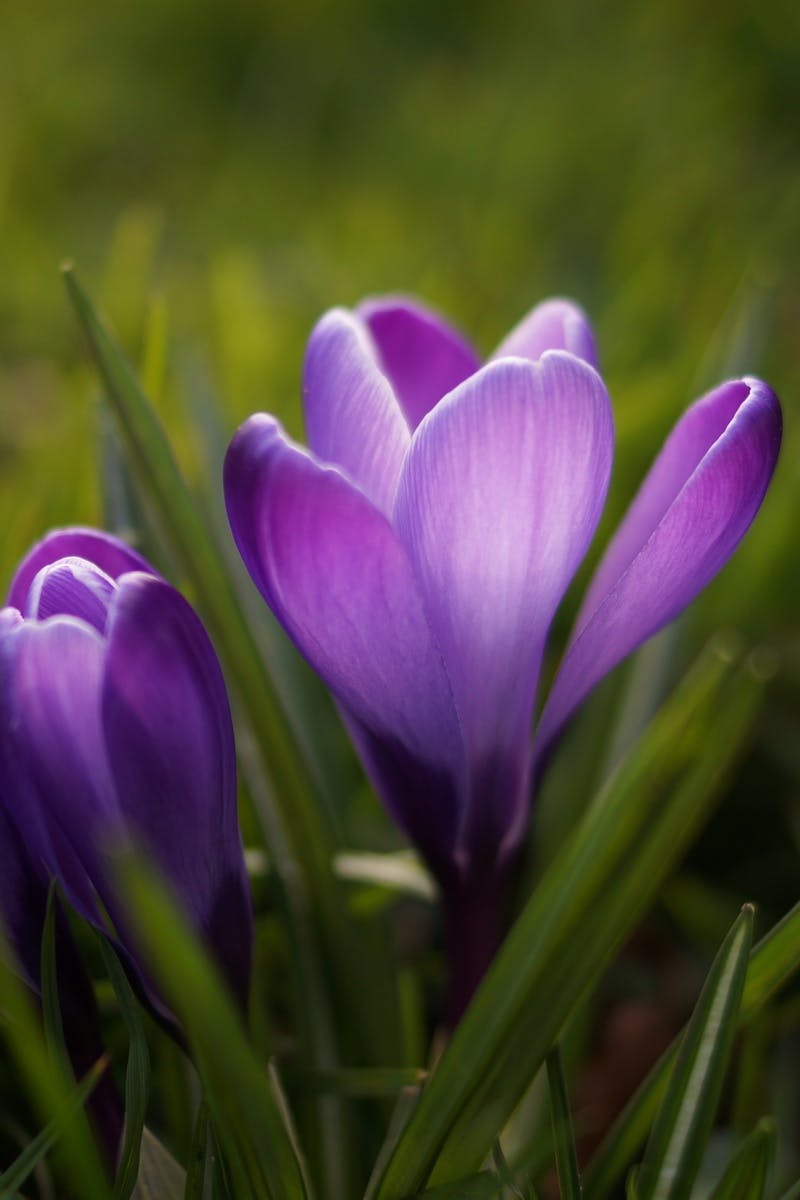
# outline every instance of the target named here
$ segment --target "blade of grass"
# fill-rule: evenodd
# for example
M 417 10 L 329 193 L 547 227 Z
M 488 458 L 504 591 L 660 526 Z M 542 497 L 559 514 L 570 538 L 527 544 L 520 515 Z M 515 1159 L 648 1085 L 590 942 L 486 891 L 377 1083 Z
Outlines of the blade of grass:
M 594 1156 L 584 1175 L 585 1200 L 603 1200 L 609 1196 L 643 1143 L 664 1093 L 677 1050 L 677 1038 L 639 1088 Z M 762 1011 L 772 996 L 800 970 L 800 902 L 753 948 L 739 1016 L 740 1027 Z
M 399 1032 L 393 1040 L 386 1009 L 371 998 L 376 982 L 367 976 L 366 965 L 340 883 L 332 874 L 330 864 L 340 846 L 326 806 L 315 802 L 315 785 L 265 666 L 258 641 L 246 617 L 236 586 L 225 567 L 225 554 L 217 544 L 197 502 L 184 481 L 162 427 L 126 358 L 98 315 L 70 265 L 64 265 L 67 292 L 102 379 L 110 407 L 116 416 L 133 472 L 158 520 L 159 528 L 188 577 L 248 724 L 244 733 L 258 749 L 258 768 L 268 786 L 260 789 L 257 810 L 287 897 L 288 912 L 294 923 L 307 925 L 310 909 L 322 936 L 304 935 L 304 940 L 314 945 L 317 957 L 325 955 L 329 975 L 335 982 L 342 1011 L 357 1014 L 351 1025 L 373 1061 L 392 1061 L 392 1047 L 399 1044 Z
M 184 1200 L 203 1200 L 205 1189 L 206 1165 L 208 1149 L 208 1137 L 209 1133 L 208 1122 L 208 1105 L 203 1101 L 199 1107 L 194 1127 L 189 1155 L 184 1196 Z
M 14 1162 L 0 1174 L 0 1200 L 6 1200 L 14 1195 L 22 1187 L 26 1180 L 59 1139 L 62 1133 L 61 1120 L 54 1118 L 32 1139 Z M 108 1057 L 104 1055 L 87 1073 L 68 1099 L 68 1108 L 73 1111 L 83 1108 L 85 1104 L 108 1065 Z
M 756 1126 L 735 1152 L 718 1184 L 710 1195 L 708 1200 L 763 1200 L 776 1143 L 776 1125 L 770 1118 L 764 1118 Z
M 113 949 L 104 937 L 97 936 L 107 973 L 112 984 L 129 1039 L 129 1053 L 126 1073 L 124 1137 L 114 1187 L 114 1200 L 129 1200 L 138 1179 L 140 1151 L 150 1087 L 150 1057 L 143 1025 L 136 1000 L 126 975 Z
M 74 1080 L 66 1064 L 66 1051 L 53 1057 L 43 1034 L 34 997 L 11 966 L 14 956 L 0 935 L 0 994 L 3 1000 L 2 1018 L 7 1048 L 14 1060 L 35 1107 L 46 1124 L 55 1121 L 62 1132 L 58 1142 L 60 1160 L 76 1194 L 106 1200 L 110 1193 L 102 1163 L 83 1108 L 72 1103 Z
M 680 1200 L 690 1194 L 714 1120 L 731 1051 L 744 985 L 751 945 L 754 909 L 746 904 L 715 959 L 682 1040 L 668 1088 L 656 1118 L 637 1177 L 636 1190 L 640 1200 Z
M 547 1055 L 546 1062 L 556 1166 L 561 1200 L 580 1200 L 582 1192 L 568 1091 L 560 1049 L 557 1044 Z
M 728 652 L 710 650 L 653 721 L 646 734 L 593 805 L 545 875 L 511 931 L 431 1077 L 381 1173 L 376 1195 L 382 1200 L 409 1195 L 426 1183 L 445 1183 L 478 1168 L 577 1002 L 597 977 L 648 905 L 708 813 L 724 774 L 750 726 L 760 694 L 759 680 L 749 671 L 735 672 Z
M 213 967 L 161 885 L 141 862 L 125 856 L 118 861 L 119 878 L 127 895 L 135 928 L 156 976 L 185 1029 L 203 1087 L 206 1102 L 227 1159 L 237 1180 L 236 1194 L 274 1200 L 304 1200 L 309 1194 L 291 1133 L 266 1074 L 253 1055 L 232 1003 Z

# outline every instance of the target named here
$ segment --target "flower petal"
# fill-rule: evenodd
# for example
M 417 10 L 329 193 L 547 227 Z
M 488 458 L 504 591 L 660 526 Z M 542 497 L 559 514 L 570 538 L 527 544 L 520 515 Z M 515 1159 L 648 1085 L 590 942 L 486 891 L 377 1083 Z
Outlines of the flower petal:
M 366 323 L 378 347 L 381 364 L 389 378 L 410 426 L 413 430 L 443 396 L 475 372 L 481 364 L 478 356 L 460 334 L 436 314 L 409 300 L 397 296 L 363 302 L 356 311 Z
M 100 720 L 100 691 L 103 672 L 104 642 L 93 628 L 71 617 L 57 617 L 44 622 L 24 621 L 0 637 L 0 717 L 3 727 L 2 768 L 16 824 L 32 857 L 41 858 L 61 882 L 73 906 L 89 920 L 102 928 L 92 885 L 101 870 L 98 843 L 119 828 L 119 812 L 109 774 Z
M 258 588 L 294 642 L 329 686 L 345 709 L 396 762 L 396 774 L 416 778 L 397 817 L 425 851 L 438 839 L 450 844 L 458 821 L 458 784 L 463 772 L 463 751 L 447 678 L 425 616 L 408 559 L 386 518 L 337 470 L 322 465 L 286 438 L 277 422 L 264 414 L 248 420 L 231 443 L 225 466 L 225 487 L 229 518 L 237 546 Z M 419 785 L 422 776 L 442 780 L 431 799 Z
M 116 537 L 98 530 L 77 526 L 53 530 L 31 548 L 17 569 L 9 591 L 8 603 L 25 613 L 28 593 L 35 577 L 42 568 L 65 558 L 81 558 L 95 564 L 114 580 L 124 573 L 131 571 L 146 571 L 156 574 L 151 566 L 137 553 Z
M 194 924 L 214 952 L 240 1001 L 246 1002 L 252 938 L 252 912 L 237 819 L 235 754 L 231 718 L 221 669 L 204 628 L 187 602 L 165 582 L 143 573 L 122 578 L 110 613 L 106 667 L 101 704 L 106 747 L 120 808 L 130 837 L 154 859 Z
M 381 511 L 390 511 L 402 462 L 410 441 L 409 428 L 388 379 L 378 365 L 376 349 L 364 324 L 342 308 L 325 314 L 313 331 L 307 349 L 304 368 L 304 407 L 309 447 L 319 459 L 342 467 Z
M 548 350 L 564 350 L 577 356 L 594 368 L 598 368 L 598 358 L 595 340 L 590 323 L 583 309 L 571 301 L 564 299 L 550 299 L 539 304 L 516 325 L 492 355 L 492 359 L 510 356 L 527 358 L 536 361 Z
M 490 364 L 445 399 L 417 429 L 399 483 L 395 515 L 398 532 L 408 546 L 437 641 L 444 655 L 471 763 L 472 793 L 464 839 L 491 855 L 501 840 L 515 837 L 524 818 L 530 720 L 545 637 L 556 608 L 591 539 L 605 500 L 612 458 L 613 430 L 608 394 L 596 372 L 572 355 L 551 351 L 537 365 L 520 359 L 504 359 Z
M 109 603 L 115 590 L 115 584 L 111 577 L 93 564 L 82 558 L 65 558 L 42 568 L 34 578 L 27 598 L 25 615 L 42 620 L 58 615 L 70 615 L 82 619 L 102 633 L 105 629 Z
M 758 511 L 774 469 L 781 440 L 781 414 L 776 395 L 761 381 L 751 378 L 724 384 L 691 407 L 668 439 L 601 562 L 576 625 L 576 629 L 544 711 L 537 737 L 537 753 L 542 756 L 576 707 L 601 678 L 644 641 L 679 614 L 710 581 L 730 557 Z

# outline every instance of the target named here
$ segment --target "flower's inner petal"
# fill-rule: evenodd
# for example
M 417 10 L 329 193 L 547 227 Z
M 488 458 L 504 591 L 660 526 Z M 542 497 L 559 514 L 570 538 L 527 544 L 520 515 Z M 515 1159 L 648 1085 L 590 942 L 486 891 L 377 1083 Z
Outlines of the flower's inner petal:
M 604 595 L 594 584 L 547 702 L 537 736 L 537 755 L 542 761 L 567 720 L 596 683 L 639 645 L 679 614 L 719 571 L 735 549 L 758 511 L 774 469 L 781 440 L 781 413 L 776 396 L 759 380 L 749 379 L 719 388 L 689 411 L 670 438 L 642 488 L 597 574 L 606 588 Z M 735 412 L 719 436 L 714 436 L 734 408 Z
M 459 791 L 463 777 L 463 749 L 448 682 L 420 600 L 410 563 L 387 519 L 339 471 L 324 467 L 286 438 L 276 421 L 263 415 L 251 418 L 235 437 L 226 459 L 225 486 L 229 517 L 238 548 L 256 584 L 292 639 L 331 689 L 343 707 L 393 759 L 398 777 L 403 773 L 417 782 L 407 792 L 397 818 L 428 854 L 430 845 L 452 846 L 458 823 Z
M 536 361 L 548 350 L 563 350 L 575 355 L 593 367 L 598 368 L 598 357 L 595 339 L 589 320 L 582 308 L 571 301 L 563 299 L 552 299 L 541 303 L 525 316 L 503 341 L 492 356 L 492 360 L 504 357 L 521 357 Z
M 116 588 L 114 580 L 98 567 L 82 559 L 73 557 L 64 559 L 42 568 L 33 580 L 26 604 L 25 616 L 42 620 L 55 616 L 75 616 L 87 622 L 102 634 L 105 630 L 109 604 Z
M 401 465 L 410 441 L 410 430 L 390 383 L 378 364 L 376 349 L 364 324 L 351 313 L 338 309 L 327 313 L 316 326 L 311 336 L 305 358 L 303 392 L 307 434 L 310 448 L 321 461 L 337 464 L 355 481 L 378 508 L 388 513 L 391 509 Z
M 382 367 L 389 377 L 412 431 L 442 397 L 475 372 L 481 364 L 478 356 L 460 334 L 437 315 L 408 300 L 396 297 L 382 300 L 367 301 L 359 307 L 358 314 L 366 322 L 377 346 Z
M 553 351 L 538 364 L 508 358 L 488 365 L 438 406 L 417 430 L 399 482 L 395 522 L 412 558 L 433 627 L 447 665 L 471 764 L 473 794 L 464 835 L 473 855 L 493 851 L 505 838 L 517 836 L 524 816 L 531 715 L 544 641 L 554 612 L 591 539 L 605 499 L 613 451 L 613 428 L 608 395 L 597 373 L 574 356 Z
M 100 719 L 100 694 L 104 665 L 104 641 L 93 628 L 68 616 L 45 621 L 25 621 L 2 638 L 2 713 L 13 714 L 13 723 L 4 716 L 9 736 L 4 746 L 4 767 L 17 803 L 23 807 L 27 842 L 34 844 L 51 872 L 59 877 L 74 907 L 92 922 L 99 923 L 91 881 L 99 878 L 98 841 L 119 829 L 119 811 L 109 773 Z
M 33 547 L 19 565 L 9 590 L 8 603 L 21 611 L 26 612 L 26 602 L 33 580 L 42 568 L 66 558 L 82 559 L 94 564 L 114 580 L 124 573 L 132 571 L 145 571 L 156 574 L 152 567 L 137 553 L 119 539 L 102 531 L 81 527 L 69 527 L 52 531 Z

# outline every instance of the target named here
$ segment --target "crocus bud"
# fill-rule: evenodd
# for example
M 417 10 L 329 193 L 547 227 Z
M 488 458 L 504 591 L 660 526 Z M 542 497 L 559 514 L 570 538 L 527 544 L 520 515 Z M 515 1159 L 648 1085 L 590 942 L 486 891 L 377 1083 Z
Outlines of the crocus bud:
M 236 774 L 231 716 L 220 666 L 204 628 L 189 604 L 141 558 L 117 539 L 89 529 L 66 529 L 51 533 L 22 561 L 11 586 L 7 608 L 0 613 L 0 753 L 4 771 L 2 803 L 30 858 L 58 880 L 73 907 L 105 934 L 111 917 L 119 949 L 142 993 L 165 1022 L 173 1019 L 150 979 L 134 937 L 115 878 L 115 857 L 127 849 L 146 854 L 167 881 L 178 904 L 216 961 L 241 1006 L 246 1002 L 251 957 L 252 915 L 236 810 Z
M 332 690 L 376 790 L 438 877 L 461 972 L 461 1002 L 478 979 L 497 936 L 499 898 L 526 827 L 534 762 L 531 734 L 540 667 L 552 618 L 593 537 L 605 501 L 614 450 L 609 396 L 597 368 L 595 340 L 583 310 L 566 300 L 547 301 L 529 313 L 484 366 L 462 337 L 433 314 L 406 300 L 388 299 L 326 314 L 312 333 L 305 361 L 304 401 L 309 450 L 294 444 L 270 415 L 254 416 L 237 432 L 228 453 L 224 477 L 229 520 L 241 554 L 259 590 L 291 638 Z M 685 607 L 731 555 L 761 503 L 777 457 L 781 427 L 779 403 L 766 384 L 749 378 L 725 384 L 690 410 L 673 435 L 601 564 L 543 718 L 536 748 L 539 764 L 569 716 L 602 676 Z

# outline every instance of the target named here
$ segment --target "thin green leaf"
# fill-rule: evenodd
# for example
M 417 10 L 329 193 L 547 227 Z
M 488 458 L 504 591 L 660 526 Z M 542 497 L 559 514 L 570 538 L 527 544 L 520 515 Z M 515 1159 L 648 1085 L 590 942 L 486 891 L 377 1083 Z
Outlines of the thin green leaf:
M 568 1091 L 560 1049 L 557 1044 L 547 1055 L 546 1062 L 556 1164 L 561 1200 L 581 1200 L 582 1192 Z
M 419 1068 L 402 1067 L 398 1068 L 350 1068 L 331 1071 L 294 1071 L 289 1078 L 292 1085 L 323 1094 L 336 1094 L 357 1099 L 394 1097 L 405 1088 L 418 1086 L 426 1079 L 427 1072 Z
M 792 1187 L 780 1197 L 780 1200 L 800 1200 L 800 1179 Z
M 643 1143 L 664 1094 L 679 1042 L 677 1038 L 649 1074 L 630 1101 L 592 1160 L 584 1175 L 585 1200 L 604 1200 L 610 1194 Z M 739 1017 L 739 1026 L 744 1025 L 763 1010 L 769 1001 L 800 969 L 800 902 L 754 947 L 748 969 Z
M 196 499 L 184 481 L 162 427 L 125 356 L 97 314 L 70 265 L 64 265 L 67 292 L 102 379 L 110 406 L 115 414 L 133 473 L 167 543 L 187 573 L 230 683 L 240 699 L 239 747 L 250 747 L 244 757 L 257 758 L 255 774 L 267 783 L 250 789 L 286 899 L 288 915 L 302 944 L 317 958 L 324 957 L 340 997 L 342 1011 L 358 1014 L 353 1026 L 374 1059 L 391 1061 L 400 1036 L 394 1037 L 385 1006 L 374 1003 L 375 978 L 367 976 L 365 961 L 340 883 L 329 867 L 339 847 L 337 831 L 324 804 L 318 803 L 317 789 L 265 665 L 261 643 L 248 619 L 236 582 L 226 567 L 227 554 L 214 535 Z M 325 1006 L 325 975 L 315 967 L 315 987 L 306 994 L 318 1008 Z M 319 1030 L 330 1020 L 323 1014 L 311 1024 Z
M 53 1118 L 43 1130 L 31 1140 L 13 1163 L 0 1174 L 0 1200 L 13 1196 L 50 1150 L 57 1143 L 63 1132 L 63 1118 Z M 94 1064 L 75 1088 L 68 1101 L 68 1113 L 80 1110 L 85 1104 L 108 1065 L 108 1056 L 104 1056 Z
M 118 876 L 128 897 L 135 930 L 155 974 L 184 1027 L 203 1086 L 207 1105 L 236 1184 L 236 1196 L 269 1197 L 273 1200 L 301 1200 L 309 1195 L 290 1131 L 265 1073 L 252 1053 L 231 1000 L 201 947 L 163 887 L 141 863 L 126 856 L 118 861 Z
M 114 1188 L 114 1200 L 129 1200 L 138 1179 L 140 1151 L 150 1087 L 150 1057 L 144 1029 L 137 1002 L 127 977 L 113 949 L 105 938 L 100 935 L 98 939 L 106 970 L 113 987 L 129 1039 L 129 1053 L 126 1073 L 124 1138 Z
M 203 1200 L 205 1187 L 206 1165 L 208 1151 L 209 1129 L 209 1116 L 207 1103 L 202 1102 L 199 1107 L 194 1127 L 188 1161 L 184 1194 L 184 1200 Z
M 760 1121 L 736 1151 L 718 1184 L 710 1195 L 708 1200 L 763 1200 L 776 1144 L 776 1128 L 773 1120 L 766 1118 Z
M 584 991 L 592 985 L 650 902 L 710 811 L 721 782 L 752 721 L 760 695 L 759 682 L 749 670 L 736 672 L 727 652 L 711 651 L 676 691 L 557 856 L 512 929 L 430 1079 L 380 1175 L 379 1200 L 408 1196 L 426 1183 L 444 1183 L 477 1170 Z
M 58 891 L 56 881 L 51 880 L 48 890 L 40 953 L 41 997 L 43 1027 L 47 1048 L 54 1061 L 58 1061 L 70 1073 L 69 1056 L 65 1041 L 59 996 L 56 939 L 56 917 L 58 906 Z
M 750 953 L 754 912 L 752 906 L 746 904 L 715 959 L 682 1040 L 667 1092 L 657 1115 L 638 1175 L 637 1190 L 640 1200 L 681 1200 L 690 1194 L 713 1123 L 732 1047 Z
M 448 1184 L 416 1193 L 416 1200 L 484 1200 L 493 1197 L 500 1197 L 504 1186 L 493 1172 L 480 1172 Z

